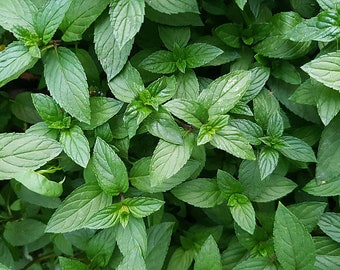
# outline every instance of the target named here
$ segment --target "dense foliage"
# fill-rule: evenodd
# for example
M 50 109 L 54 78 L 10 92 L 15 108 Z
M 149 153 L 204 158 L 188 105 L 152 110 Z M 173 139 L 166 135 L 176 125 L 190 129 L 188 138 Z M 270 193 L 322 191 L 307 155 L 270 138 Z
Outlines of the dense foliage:
M 340 135 L 340 53 L 337 49 L 340 35 L 340 4 L 335 0 L 110 0 L 1 0 L 0 5 L 0 177 L 1 182 L 0 203 L 0 269 L 74 269 L 193 270 L 322 269 L 340 269 Z

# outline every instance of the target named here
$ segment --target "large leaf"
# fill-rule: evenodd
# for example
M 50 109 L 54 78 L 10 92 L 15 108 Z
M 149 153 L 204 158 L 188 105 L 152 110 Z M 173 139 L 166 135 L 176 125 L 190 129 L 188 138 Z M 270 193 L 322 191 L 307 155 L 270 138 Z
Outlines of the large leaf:
M 93 158 L 93 162 L 98 183 L 103 190 L 107 193 L 114 196 L 122 192 L 126 192 L 128 188 L 128 177 L 126 168 L 123 162 L 110 146 L 104 141 L 98 137 L 95 144 L 94 149 Z
M 103 11 L 109 3 L 109 0 L 102 0 L 98 2 L 90 0 L 72 0 L 71 5 L 66 14 L 60 26 L 60 28 L 64 33 L 62 37 L 63 41 L 69 42 L 79 40 L 82 38 L 82 35 L 85 31 L 97 18 Z
M 171 191 L 177 198 L 190 204 L 194 206 L 202 208 L 206 208 L 213 207 L 222 203 L 225 201 L 225 196 L 220 190 L 216 180 L 205 178 L 198 178 L 184 183 L 176 187 Z
M 109 195 L 105 194 L 97 184 L 84 184 L 73 191 L 62 203 L 57 209 L 52 216 L 49 221 L 47 225 L 46 232 L 58 233 L 62 233 L 74 231 L 85 227 L 87 223 L 93 215 L 103 208 L 109 205 L 112 199 Z
M 164 202 L 160 200 L 152 198 L 142 197 L 139 197 L 135 198 L 128 198 L 123 201 L 123 204 L 127 206 L 131 215 L 135 217 L 136 218 L 142 218 L 148 216 L 157 211 L 163 206 Z
M 278 163 L 279 158 L 279 154 L 276 150 L 269 147 L 266 147 L 262 148 L 259 154 L 258 159 L 259 168 L 261 176 L 261 179 L 264 179 L 274 171 Z
M 185 12 L 194 13 L 199 13 L 199 12 L 196 0 L 170 0 L 163 2 L 165 1 L 159 0 L 147 0 L 146 3 L 156 10 L 163 13 L 170 14 L 187 13 Z
M 26 171 L 15 174 L 15 179 L 19 182 L 23 184 L 25 186 L 30 190 L 34 192 L 45 196 L 54 197 L 58 197 L 62 194 L 63 190 L 62 185 L 63 184 L 52 181 L 50 181 L 43 175 L 38 173 L 31 170 L 27 170 L 29 171 Z
M 0 179 L 8 179 L 14 177 L 16 173 L 37 169 L 45 164 L 49 161 L 58 156 L 62 149 L 59 143 L 46 137 L 40 137 L 27 134 L 13 133 L 2 133 L 0 136 Z
M 114 34 L 117 44 L 120 49 L 130 40 L 134 37 L 139 30 L 143 22 L 144 18 L 144 10 L 145 4 L 144 0 L 112 0 L 110 7 L 110 16 Z
M 28 69 L 32 68 L 35 64 L 37 62 L 38 58 L 33 57 L 30 53 L 28 47 L 24 46 L 24 44 L 20 42 L 13 42 L 4 50 L 0 52 L 0 87 L 4 85 L 10 81 L 19 77 L 22 73 Z
M 275 215 L 274 228 L 274 244 L 276 255 L 278 260 L 285 269 L 290 270 L 299 269 L 304 270 L 313 269 L 314 264 L 316 257 L 314 244 L 311 236 L 303 225 L 294 214 L 293 214 L 285 207 L 280 202 Z
M 133 44 L 133 40 L 128 41 L 122 48 L 119 48 L 111 24 L 109 16 L 102 16 L 96 23 L 94 33 L 95 51 L 101 64 L 103 68 L 106 73 L 108 81 L 115 77 L 123 68 L 127 60 L 131 50 Z M 95 2 L 91 1 L 95 4 Z
M 148 270 L 157 270 L 162 268 L 170 243 L 173 227 L 174 223 L 166 222 L 155 225 L 148 229 L 147 234 L 147 252 L 145 262 L 146 262 L 146 266 Z
M 340 244 L 327 237 L 318 236 L 313 238 L 316 249 L 316 261 L 315 265 L 317 270 L 326 269 L 337 269 L 340 265 Z
M 214 238 L 210 235 L 207 239 L 202 246 L 195 259 L 195 261 L 194 270 L 204 270 L 208 269 L 215 270 L 222 270 L 221 257 L 219 249 L 217 244 Z
M 204 65 L 208 63 L 224 52 L 219 48 L 208 44 L 200 43 L 195 43 L 190 45 L 185 48 L 185 60 L 188 68 L 196 68 Z
M 316 162 L 316 159 L 313 151 L 311 147 L 306 143 L 300 139 L 290 136 L 283 136 L 282 139 L 284 141 L 285 145 L 279 147 L 277 150 L 284 155 L 289 158 L 295 160 L 306 162 Z
M 49 0 L 45 4 L 35 15 L 34 20 L 34 26 L 37 33 L 42 39 L 43 43 L 46 44 L 51 40 L 53 36 L 63 19 L 66 13 L 72 2 L 72 0 L 63 0 L 59 1 Z
M 67 130 L 62 130 L 60 136 L 60 142 L 62 146 L 65 153 L 76 163 L 82 167 L 85 168 L 90 158 L 90 148 L 89 143 L 83 132 L 81 128 L 75 125 L 71 128 Z
M 237 71 L 221 76 L 210 84 L 207 89 L 204 89 L 201 93 L 199 97 L 199 101 L 209 110 L 209 116 L 213 116 L 226 113 L 235 106 L 247 89 L 250 83 L 251 77 L 251 73 L 248 71 Z
M 52 96 L 61 107 L 72 116 L 85 123 L 89 123 L 91 115 L 90 109 L 89 94 L 88 87 L 84 70 L 80 62 L 76 56 L 70 49 L 59 47 L 56 49 L 49 50 L 44 56 L 43 60 L 45 69 L 44 73 L 47 86 Z
M 175 45 L 176 45 L 181 48 L 186 46 L 190 38 L 190 28 L 188 27 L 172 27 L 163 25 L 159 25 L 158 29 L 159 33 L 159 35 L 162 41 L 167 49 L 172 51 L 173 50 Z
M 340 215 L 339 213 L 327 212 L 323 214 L 319 222 L 318 221 L 318 225 L 322 231 L 335 241 L 339 243 L 340 241 Z
M 1 15 L 0 20 L 0 24 L 3 28 L 12 32 L 16 30 L 18 26 L 28 30 L 29 32 L 34 33 L 34 16 L 37 12 L 38 9 L 32 4 L 30 0 L 14 0 L 12 1 L 1 1 L 0 6 L 0 13 Z
M 176 74 L 176 78 L 177 86 L 176 84 L 177 90 L 175 96 L 176 98 L 187 99 L 191 101 L 195 101 L 199 94 L 199 83 L 195 73 L 192 69 L 186 69 L 185 73 L 179 72 L 181 73 Z
M 160 73 L 164 74 L 171 73 L 175 72 L 177 69 L 176 62 L 177 60 L 172 52 L 163 50 L 161 50 L 153 53 L 147 57 L 140 63 L 140 67 L 150 72 L 156 73 Z
M 253 257 L 241 262 L 234 267 L 233 270 L 272 270 L 281 269 L 277 267 L 270 258 L 266 257 Z
M 151 186 L 155 186 L 159 185 L 167 179 L 176 174 L 186 163 L 189 159 L 194 145 L 194 139 L 193 134 L 188 133 L 183 139 L 183 144 L 179 145 L 166 142 L 167 141 L 160 140 L 154 152 L 151 160 L 150 169 L 150 176 Z

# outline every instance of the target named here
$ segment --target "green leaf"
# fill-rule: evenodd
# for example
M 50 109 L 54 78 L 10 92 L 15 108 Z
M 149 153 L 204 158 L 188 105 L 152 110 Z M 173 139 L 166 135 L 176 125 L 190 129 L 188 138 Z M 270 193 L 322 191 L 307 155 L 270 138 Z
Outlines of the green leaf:
M 120 202 L 108 206 L 95 213 L 88 221 L 86 224 L 86 228 L 95 229 L 106 229 L 112 227 L 118 223 L 119 223 L 122 210 L 126 210 L 127 209 L 122 209 L 123 205 L 122 202 Z
M 297 85 L 301 84 L 301 79 L 300 74 L 296 67 L 288 62 L 289 61 L 274 61 L 272 64 L 272 73 L 271 73 L 275 78 L 280 79 L 288 83 L 292 84 Z
M 128 106 L 125 112 L 124 117 L 124 121 L 128 129 L 128 134 L 129 138 L 131 138 L 135 135 L 137 130 L 139 126 L 153 111 L 153 109 L 148 106 L 145 106 L 142 101 L 134 100 L 128 105 Z
M 1 269 L 6 270 L 10 270 L 12 269 L 7 266 L 1 263 L 0 264 Z
M 337 6 L 337 1 L 335 0 L 316 0 L 318 4 L 319 4 L 322 9 L 326 10 L 331 9 L 335 9 Z
M 122 70 L 128 59 L 133 44 L 133 40 L 128 41 L 122 48 L 119 48 L 112 28 L 109 16 L 103 16 L 97 20 L 95 25 L 94 34 L 95 51 L 100 62 L 107 76 L 108 82 L 112 79 Z M 91 1 L 93 4 L 97 5 L 97 2 Z
M 188 68 L 196 68 L 204 65 L 208 63 L 224 52 L 219 48 L 208 44 L 200 43 L 193 43 L 195 44 L 188 45 L 185 49 L 185 59 Z
M 308 231 L 308 232 L 312 232 L 314 228 L 315 228 L 324 212 L 325 208 L 326 208 L 327 204 L 323 202 L 315 202 L 309 201 L 311 202 L 305 202 L 297 204 L 290 205 L 286 208 L 298 218 Z
M 300 67 L 311 76 L 311 77 L 327 86 L 336 90 L 340 92 L 340 85 L 339 81 L 335 79 L 340 74 L 340 70 L 337 63 L 340 58 L 340 51 L 337 51 L 323 55 Z
M 164 107 L 176 117 L 180 119 L 197 128 L 200 128 L 203 122 L 207 121 L 208 117 L 208 113 L 206 109 L 199 103 L 194 101 L 190 101 L 186 99 L 172 99 L 165 104 Z
M 186 250 L 181 247 L 178 247 L 173 253 L 168 264 L 167 270 L 172 270 L 181 269 L 185 270 L 189 269 L 189 268 L 192 263 L 194 256 L 194 254 L 192 250 Z
M 142 218 L 148 216 L 157 211 L 163 206 L 164 202 L 165 201 L 158 200 L 158 199 L 142 197 L 137 197 L 139 198 L 128 198 L 123 201 L 123 204 L 127 206 L 131 215 L 135 217 L 136 218 Z
M 309 105 L 316 105 L 318 94 L 318 93 L 323 91 L 322 89 L 327 87 L 322 84 L 312 79 L 308 79 L 302 83 L 294 92 L 290 97 L 289 100 L 293 101 L 297 103 Z
M 165 2 L 161 0 L 146 0 L 146 3 L 152 7 L 154 9 L 162 13 L 170 14 L 187 13 L 185 12 L 192 13 L 199 13 L 198 6 L 196 0 L 170 0 Z
M 124 102 L 129 103 L 137 97 L 142 90 L 144 90 L 144 86 L 143 81 L 138 71 L 128 62 L 120 73 L 114 79 L 109 82 L 109 86 L 111 91 L 115 96 L 115 97 Z
M 52 0 L 48 0 L 42 8 L 35 14 L 34 21 L 34 26 L 37 33 L 42 40 L 43 43 L 46 44 L 50 41 L 61 23 L 64 17 L 72 2 L 72 0 L 64 0 L 56 2 Z
M 60 256 L 59 258 L 60 268 L 62 270 L 88 270 L 89 268 L 84 264 L 76 260 L 63 257 Z
M 37 12 L 37 8 L 28 0 L 14 0 L 12 1 L 1 1 L 0 6 L 0 14 L 3 14 L 0 18 L 0 25 L 5 29 L 11 32 L 16 32 L 17 27 L 21 27 L 28 30 L 29 32 L 34 33 L 34 16 Z
M 147 57 L 140 63 L 140 67 L 141 67 L 146 70 L 153 73 L 157 73 L 166 74 L 175 72 L 177 69 L 176 63 L 177 59 L 176 60 L 172 52 L 163 50 L 161 50 L 153 53 Z
M 99 16 L 111 1 L 107 0 L 103 0 L 99 2 L 88 0 L 81 1 L 77 0 L 73 0 L 59 28 L 63 31 L 62 39 L 66 42 L 70 42 L 80 40 L 82 39 L 82 35 L 89 27 Z
M 229 117 L 230 119 L 229 115 L 222 115 L 218 116 L 215 116 L 211 119 L 207 123 L 202 125 L 199 130 L 199 133 L 197 137 L 197 145 L 202 145 L 212 140 L 213 139 L 215 134 L 220 131 L 228 125 Z
M 104 124 L 105 123 L 119 112 L 123 105 L 123 103 L 122 103 L 117 100 L 112 98 L 102 97 L 90 97 L 90 98 L 91 119 L 90 124 L 80 123 L 78 124 L 82 129 L 87 130 L 91 130 L 96 128 Z
M 180 129 L 177 124 L 173 118 L 167 111 L 162 108 L 158 109 L 160 110 L 154 112 L 146 119 L 145 124 L 149 133 L 166 141 L 170 143 L 177 144 L 181 144 L 183 143 L 182 134 Z
M 340 214 L 338 213 L 331 212 L 327 212 L 325 213 L 324 213 L 318 223 L 318 225 L 322 231 L 330 237 L 330 238 L 339 243 L 340 241 L 340 235 L 339 231 L 340 225 L 339 227 L 340 221 Z
M 44 137 L 40 137 L 27 134 L 13 133 L 2 133 L 0 136 L 0 179 L 9 179 L 15 176 L 16 173 L 23 172 L 29 170 L 34 170 L 39 168 L 60 154 L 61 150 L 62 150 L 60 145 L 57 141 Z
M 259 168 L 261 176 L 261 179 L 264 179 L 274 171 L 278 163 L 279 157 L 279 152 L 269 147 L 263 147 L 260 151 L 260 153 L 258 159 Z
M 109 228 L 111 229 L 101 230 L 91 238 L 86 249 L 86 253 L 87 257 L 91 260 L 91 267 L 104 267 L 108 265 L 112 256 L 113 251 L 114 251 L 116 243 L 116 230 Z
M 190 39 L 190 28 L 188 27 L 172 27 L 163 25 L 159 25 L 158 27 L 159 35 L 166 48 L 171 51 L 173 50 L 175 45 L 176 45 L 181 48 L 186 46 L 188 42 Z
M 283 136 L 281 137 L 285 144 L 281 146 L 277 149 L 280 153 L 287 157 L 291 159 L 300 161 L 305 162 L 316 162 L 316 159 L 313 151 L 311 147 L 306 143 L 300 139 L 290 136 Z
M 215 32 L 218 38 L 219 38 L 227 45 L 234 48 L 239 48 L 241 47 L 241 43 L 242 27 L 240 24 L 231 23 L 228 23 L 221 25 L 216 28 Z
M 80 127 L 75 125 L 76 126 L 74 126 L 67 130 L 62 130 L 60 136 L 60 142 L 62 146 L 65 153 L 76 163 L 82 167 L 85 168 L 90 158 L 90 148 L 89 143 L 82 130 Z
M 333 118 L 339 113 L 340 109 L 340 93 L 322 85 L 321 85 L 320 89 L 316 89 L 319 90 L 317 100 L 317 104 L 318 113 L 324 125 L 328 125 Z
M 148 229 L 147 234 L 147 252 L 145 261 L 146 263 L 146 268 L 149 270 L 158 270 L 162 268 L 165 259 L 169 248 L 172 233 L 174 224 L 169 222 L 165 222 L 153 226 Z
M 335 196 L 340 195 L 340 185 L 339 187 L 340 179 L 340 175 L 339 175 L 332 178 L 325 180 L 321 180 L 327 178 L 314 179 L 307 183 L 303 189 L 303 191 L 304 191 L 312 195 L 324 197 L 329 196 Z
M 147 90 L 148 90 L 152 97 L 152 101 L 158 103 L 156 104 L 161 104 L 167 101 L 173 97 L 176 91 L 176 81 L 174 76 L 169 77 L 163 76 L 150 84 L 146 89 Z M 143 103 L 147 105 L 149 104 L 145 103 Z M 151 106 L 153 106 L 152 103 Z
M 255 156 L 252 148 L 241 132 L 235 128 L 230 126 L 226 126 L 219 131 L 214 134 L 212 139 L 210 142 L 212 145 L 233 155 L 240 158 L 245 159 L 254 160 Z
M 319 236 L 321 237 L 313 237 L 314 242 L 316 249 L 316 260 L 315 265 L 316 269 L 335 269 L 339 267 L 340 265 L 340 244 L 334 241 L 327 237 L 323 237 Z
M 300 269 L 302 270 L 313 269 L 316 257 L 314 244 L 311 236 L 303 225 L 294 214 L 293 214 L 285 207 L 280 202 L 275 215 L 274 228 L 274 244 L 276 255 L 278 260 L 285 269 Z
M 28 69 L 32 68 L 35 64 L 37 62 L 38 58 L 33 57 L 30 53 L 28 47 L 24 46 L 24 44 L 20 42 L 12 42 L 6 49 L 0 52 L 0 71 L 1 69 L 0 78 L 0 87 L 1 87 L 10 81 L 19 77 L 22 73 Z M 0 8 L 1 11 L 1 5 Z
M 61 107 L 72 116 L 83 122 L 88 123 L 90 122 L 90 107 L 88 87 L 84 70 L 76 56 L 73 52 L 66 48 L 58 47 L 59 48 L 50 50 L 45 54 L 43 59 L 44 65 L 44 74 L 47 86 L 52 96 Z
M 281 137 L 283 133 L 284 129 L 284 125 L 283 120 L 279 112 L 275 112 L 270 116 L 268 121 L 267 132 L 270 137 L 275 138 Z
M 15 179 L 19 182 L 23 184 L 25 186 L 30 190 L 34 192 L 45 196 L 54 197 L 58 197 L 62 194 L 63 190 L 62 185 L 63 184 L 48 180 L 45 176 L 37 172 L 31 171 L 33 170 L 27 170 L 29 171 L 20 172 L 16 174 L 15 175 Z
M 224 193 L 224 195 L 228 197 L 235 193 L 239 193 L 243 192 L 243 188 L 241 183 L 234 178 L 233 176 L 226 172 L 221 170 L 218 170 L 217 173 L 217 183 L 220 190 L 220 191 Z
M 252 144 L 257 145 L 261 144 L 261 140 L 257 139 L 263 136 L 263 131 L 261 127 L 255 123 L 251 121 L 244 119 L 233 119 L 229 121 L 229 125 L 233 127 L 238 129 L 248 141 Z
M 223 269 L 230 270 L 234 268 L 238 263 L 238 262 L 242 260 L 243 256 L 247 253 L 247 251 L 240 243 L 234 235 L 229 242 L 228 245 L 227 249 L 226 249 L 222 252 L 221 257 Z
M 5 224 L 3 235 L 6 241 L 8 241 L 11 245 L 16 246 L 23 246 L 33 242 L 37 240 L 43 236 L 46 225 L 39 221 L 33 219 L 25 218 L 25 219 L 8 222 Z
M 50 129 L 46 123 L 44 122 L 40 122 L 36 124 L 31 126 L 29 129 L 27 129 L 25 133 L 30 135 L 37 136 L 42 136 L 55 140 L 58 138 L 59 134 L 59 130 L 54 129 Z
M 253 234 L 255 229 L 256 224 L 255 215 L 255 211 L 251 203 L 247 197 L 246 195 L 235 193 L 230 196 L 230 197 L 228 201 L 228 206 L 232 215 L 233 218 L 238 225 L 244 230 L 251 234 Z
M 57 209 L 52 216 L 49 221 L 47 225 L 46 232 L 58 233 L 62 233 L 74 231 L 86 227 L 87 223 L 93 215 L 103 208 L 109 205 L 112 199 L 109 195 L 105 194 L 97 184 L 84 184 L 73 191 L 62 203 Z
M 215 115 L 224 114 L 234 107 L 239 100 L 240 100 L 247 89 L 249 85 L 251 77 L 251 73 L 248 71 L 236 71 L 220 77 L 211 83 L 208 88 L 203 90 L 200 95 L 198 100 L 208 109 L 210 117 Z
M 269 257 L 253 257 L 255 258 L 250 258 L 236 265 L 237 266 L 232 269 L 235 270 L 257 270 L 261 269 L 266 270 L 272 270 L 281 269 L 277 267 Z
M 171 190 L 171 193 L 181 200 L 194 206 L 202 208 L 208 208 L 213 207 L 222 203 L 225 201 L 224 195 L 220 190 L 216 180 L 205 178 L 200 178 L 188 181 L 178 186 Z
M 145 2 L 142 0 L 112 0 L 110 6 L 110 18 L 113 31 L 117 44 L 120 49 L 138 33 L 143 22 L 144 18 L 144 12 Z
M 208 269 L 217 270 L 222 270 L 221 257 L 219 249 L 217 244 L 213 237 L 210 235 L 207 239 L 202 246 L 195 259 L 195 261 L 194 270 L 204 270 Z
M 32 94 L 32 99 L 34 106 L 38 112 L 41 117 L 48 126 L 49 128 L 56 129 L 60 129 L 69 128 L 71 123 L 71 117 L 68 116 L 52 98 L 46 95 L 42 94 Z
M 176 77 L 177 86 L 176 84 L 177 90 L 175 96 L 177 98 L 182 99 L 186 99 L 191 101 L 195 101 L 197 98 L 199 94 L 199 83 L 195 73 L 192 69 L 186 69 L 185 73 L 179 72 L 179 73 L 175 75 Z
M 150 168 L 150 176 L 151 186 L 156 186 L 161 184 L 167 179 L 171 177 L 177 173 L 186 163 L 189 159 L 194 145 L 194 138 L 193 134 L 189 133 L 183 137 L 183 145 L 178 145 L 166 142 L 167 141 L 160 140 L 154 151 L 151 161 Z
M 130 218 L 129 222 L 125 228 L 123 226 L 119 225 L 117 229 L 117 243 L 120 250 L 124 257 L 131 256 L 134 252 L 139 253 L 143 258 L 146 254 L 147 250 L 147 235 L 145 225 L 143 219 Z M 129 269 L 128 267 L 124 269 Z
M 16 117 L 21 120 L 28 123 L 34 124 L 42 120 L 41 119 L 41 118 L 34 106 L 32 101 L 31 92 L 26 91 L 17 95 L 10 106 L 11 111 L 15 116 Z
M 128 188 L 128 176 L 126 168 L 123 162 L 110 146 L 106 143 L 100 138 L 97 138 L 94 148 L 93 157 L 93 162 L 97 179 L 99 186 L 103 189 L 105 193 L 115 196 L 122 192 L 126 192 Z

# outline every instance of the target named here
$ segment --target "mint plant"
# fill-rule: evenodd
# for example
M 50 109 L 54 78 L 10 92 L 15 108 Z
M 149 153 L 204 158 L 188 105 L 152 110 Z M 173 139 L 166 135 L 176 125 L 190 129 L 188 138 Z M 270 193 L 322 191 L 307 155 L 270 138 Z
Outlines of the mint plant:
M 167 1 L 121 0 L 14 0 L 0 2 L 0 223 L 0 269 L 80 269 L 196 270 L 217 269 L 225 270 L 280 269 L 338 269 L 340 265 L 340 219 L 339 208 L 340 182 L 340 119 L 339 70 L 340 3 L 332 0 L 279 1 L 265 0 L 171 0 Z

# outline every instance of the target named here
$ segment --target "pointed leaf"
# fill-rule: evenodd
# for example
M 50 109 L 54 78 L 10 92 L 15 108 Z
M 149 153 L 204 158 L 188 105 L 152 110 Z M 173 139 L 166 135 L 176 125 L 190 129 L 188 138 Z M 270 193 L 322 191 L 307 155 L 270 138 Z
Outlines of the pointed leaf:
M 158 199 L 142 197 L 137 197 L 139 198 L 128 198 L 123 201 L 123 204 L 127 206 L 131 215 L 135 217 L 136 218 L 142 218 L 148 216 L 157 211 L 163 206 L 164 202 L 165 201 L 158 200 Z
M 28 69 L 32 68 L 35 64 L 37 62 L 38 58 L 33 57 L 30 53 L 28 47 L 24 46 L 24 44 L 20 42 L 13 42 L 4 50 L 0 52 L 0 87 L 1 87 L 10 81 L 19 77 L 22 73 Z
M 333 118 L 339 113 L 340 109 L 340 93 L 322 85 L 324 87 L 320 87 L 318 94 L 317 102 L 316 106 L 317 104 L 318 113 L 324 125 L 328 125 Z
M 118 47 L 121 48 L 137 34 L 143 22 L 144 18 L 144 12 L 145 2 L 142 0 L 112 0 L 110 6 L 110 16 L 111 24 L 113 27 L 113 31 Z
M 128 177 L 126 168 L 123 162 L 110 146 L 104 141 L 98 137 L 95 144 L 94 148 L 93 159 L 93 163 L 99 186 L 108 194 L 115 196 L 122 192 L 126 192 L 128 188 Z
M 221 257 L 219 249 L 217 244 L 213 237 L 213 236 L 210 235 L 207 239 L 202 246 L 195 259 L 195 261 L 194 270 L 204 270 L 208 269 L 215 270 L 222 270 Z
M 264 179 L 274 171 L 278 163 L 279 157 L 279 152 L 269 147 L 263 147 L 260 151 L 260 153 L 258 159 L 259 168 L 261 176 L 261 179 Z
M 275 138 L 281 137 L 283 133 L 284 129 L 284 125 L 283 120 L 279 112 L 275 112 L 269 117 L 267 129 L 267 133 L 270 137 Z
M 66 14 L 59 28 L 64 32 L 62 39 L 67 42 L 77 41 L 82 39 L 82 35 L 89 27 L 99 16 L 107 6 L 111 0 L 102 0 L 98 2 L 90 0 L 72 0 L 71 5 Z
M 190 28 L 188 27 L 172 27 L 163 25 L 159 25 L 158 28 L 159 33 L 160 37 L 164 44 L 167 49 L 171 51 L 174 49 L 175 44 L 181 48 L 186 46 L 190 38 Z
M 154 152 L 151 160 L 150 169 L 150 176 L 151 186 L 155 186 L 159 185 L 167 179 L 176 174 L 186 163 L 189 159 L 194 145 L 194 139 L 193 134 L 190 133 L 183 137 L 183 144 L 181 145 L 172 144 L 162 140 L 160 140 Z
M 177 86 L 176 84 L 177 90 L 175 96 L 177 98 L 182 99 L 186 99 L 191 101 L 195 101 L 197 98 L 199 94 L 199 83 L 195 73 L 192 69 L 186 69 L 185 73 L 179 72 L 181 73 L 175 74 L 176 78 Z
M 297 218 L 296 216 L 280 203 L 275 215 L 274 228 L 274 245 L 277 258 L 283 267 L 288 270 L 299 269 L 304 270 L 313 269 L 316 256 L 315 249 L 312 238 L 303 225 Z
M 185 49 L 185 59 L 188 68 L 196 68 L 204 65 L 208 63 L 224 52 L 219 48 L 208 44 L 200 43 L 193 43 L 195 44 L 188 45 Z
M 82 167 L 85 168 L 90 158 L 90 148 L 89 143 L 83 132 L 81 128 L 75 125 L 71 128 L 67 130 L 62 130 L 60 136 L 60 142 L 62 146 L 65 153 L 76 163 Z
M 109 205 L 112 199 L 109 195 L 105 194 L 97 184 L 84 184 L 73 191 L 62 203 L 54 213 L 50 219 L 47 225 L 46 232 L 58 233 L 62 233 L 74 231 L 85 227 L 87 223 L 93 215 L 103 208 Z
M 239 193 L 243 192 L 243 188 L 241 183 L 233 177 L 233 176 L 226 172 L 221 170 L 218 170 L 217 173 L 217 183 L 219 188 L 224 194 L 224 195 L 228 197 L 235 193 Z
M 48 180 L 44 175 L 38 173 L 31 170 L 27 170 L 29 171 L 22 172 L 15 174 L 15 179 L 19 182 L 23 184 L 25 186 L 30 190 L 36 193 L 40 194 L 44 196 L 54 197 L 58 197 L 62 194 L 63 190 L 62 184 L 52 181 Z
M 94 35 L 95 51 L 102 66 L 107 76 L 108 81 L 114 78 L 123 68 L 127 60 L 133 45 L 133 40 L 128 41 L 122 48 L 119 48 L 111 24 L 109 16 L 103 16 L 98 19 L 95 25 Z M 95 1 L 90 0 L 93 4 L 97 5 Z
M 335 241 L 339 243 L 340 241 L 340 215 L 339 213 L 327 212 L 323 214 L 319 222 L 318 221 L 318 225 L 322 231 Z
M 287 157 L 291 159 L 300 161 L 305 162 L 316 162 L 316 159 L 314 153 L 312 149 L 308 144 L 301 140 L 297 138 L 290 136 L 282 136 L 282 140 L 284 141 L 285 145 L 279 147 L 277 150 L 281 153 Z
M 73 52 L 66 48 L 60 47 L 56 49 L 49 50 L 45 55 L 43 59 L 45 69 L 44 73 L 47 86 L 52 96 L 61 107 L 72 116 L 83 122 L 88 123 L 90 122 L 90 107 L 88 87 L 86 77 L 84 70 L 76 56 Z
M 321 180 L 327 178 L 314 179 L 307 183 L 303 189 L 306 192 L 312 195 L 324 197 L 331 196 L 335 196 L 340 195 L 340 185 L 339 187 L 340 181 L 340 175 L 339 175 L 332 178 L 325 180 Z
M 121 201 L 118 203 L 112 204 L 104 208 L 97 212 L 90 218 L 86 224 L 86 228 L 95 229 L 106 229 L 114 226 L 119 223 L 120 219 L 120 209 L 121 211 L 123 205 Z
M 0 179 L 9 179 L 15 176 L 16 173 L 30 170 L 34 170 L 39 168 L 60 154 L 61 150 L 62 150 L 60 144 L 55 140 L 44 137 L 40 137 L 27 134 L 13 133 L 2 133 L 0 136 Z
M 140 67 L 144 69 L 153 73 L 159 73 L 166 74 L 175 72 L 177 69 L 176 63 L 177 59 L 176 60 L 172 52 L 163 50 L 161 50 L 153 53 L 146 58 L 140 63 Z
M 61 257 L 59 257 L 60 269 L 63 270 L 87 270 L 89 269 L 85 264 L 80 262 L 77 260 Z
M 165 2 L 161 0 L 147 0 L 146 3 L 152 7 L 154 9 L 162 13 L 170 14 L 187 13 L 199 13 L 199 12 L 196 0 L 169 0 Z

